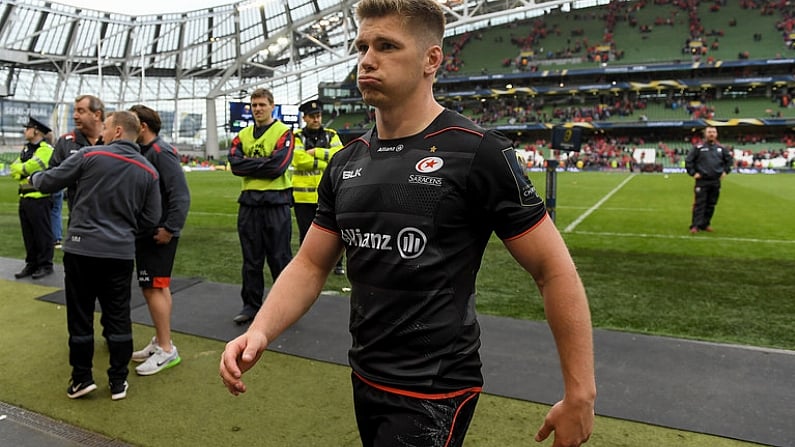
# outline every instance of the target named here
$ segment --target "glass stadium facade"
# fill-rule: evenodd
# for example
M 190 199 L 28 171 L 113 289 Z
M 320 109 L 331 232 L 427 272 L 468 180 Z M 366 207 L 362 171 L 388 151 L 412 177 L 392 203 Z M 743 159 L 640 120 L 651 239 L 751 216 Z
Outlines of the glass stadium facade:
M 354 0 L 252 0 L 193 11 L 134 16 L 78 8 L 43 0 L 2 0 L 0 10 L 0 146 L 19 139 L 21 126 L 30 114 L 51 123 L 57 135 L 71 128 L 71 109 L 75 96 L 92 93 L 102 98 L 109 110 L 127 108 L 136 103 L 144 103 L 158 110 L 164 119 L 163 135 L 184 150 L 190 150 L 217 157 L 220 142 L 230 138 L 228 103 L 244 100 L 253 88 L 262 86 L 273 90 L 277 103 L 296 104 L 316 96 L 319 83 L 344 79 L 354 69 L 356 57 L 351 45 L 356 33 Z M 448 12 L 448 35 L 491 25 L 540 15 L 554 8 L 575 9 L 608 3 L 604 1 L 439 0 Z

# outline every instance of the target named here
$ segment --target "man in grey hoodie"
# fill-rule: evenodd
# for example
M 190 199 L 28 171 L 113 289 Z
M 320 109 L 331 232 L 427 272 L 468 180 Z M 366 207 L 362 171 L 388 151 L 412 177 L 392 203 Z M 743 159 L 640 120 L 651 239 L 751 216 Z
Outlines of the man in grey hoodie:
M 92 367 L 94 348 L 94 302 L 99 299 L 102 312 L 101 321 L 110 354 L 109 383 L 112 400 L 126 398 L 128 369 L 133 349 L 130 305 L 136 234 L 140 228 L 150 228 L 158 225 L 161 212 L 161 202 L 158 171 L 141 154 L 136 141 L 140 127 L 139 119 L 129 111 L 118 111 L 108 115 L 104 124 L 103 140 L 107 145 L 82 148 L 57 167 L 32 176 L 30 182 L 40 191 L 50 193 L 71 186 L 75 192 L 70 204 L 70 216 L 66 239 L 63 243 L 66 300 L 72 382 L 67 390 L 68 398 L 79 398 L 97 389 L 93 378 Z

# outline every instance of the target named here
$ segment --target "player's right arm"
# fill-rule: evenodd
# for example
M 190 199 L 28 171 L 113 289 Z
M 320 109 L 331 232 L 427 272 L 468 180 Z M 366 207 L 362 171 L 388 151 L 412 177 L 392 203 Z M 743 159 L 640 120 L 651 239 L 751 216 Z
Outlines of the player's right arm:
M 329 273 L 336 263 L 342 249 L 342 243 L 338 234 L 325 230 L 313 225 L 309 230 L 305 239 L 295 257 L 281 273 L 271 289 L 261 308 L 246 333 L 229 342 L 223 352 L 220 364 L 220 375 L 229 392 L 235 395 L 246 391 L 246 386 L 242 379 L 242 375 L 255 365 L 268 345 L 284 331 L 304 315 L 317 299 Z

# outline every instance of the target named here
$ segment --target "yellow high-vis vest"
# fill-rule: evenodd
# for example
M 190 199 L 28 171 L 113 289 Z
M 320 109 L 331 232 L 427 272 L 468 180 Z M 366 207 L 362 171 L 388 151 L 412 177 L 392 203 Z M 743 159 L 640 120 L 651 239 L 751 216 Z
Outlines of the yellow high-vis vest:
M 28 179 L 34 172 L 46 170 L 48 166 L 53 153 L 53 149 L 46 141 L 42 140 L 36 150 L 30 157 L 23 161 L 21 157 L 17 158 L 10 166 L 10 173 L 11 177 L 19 182 L 19 196 L 23 198 L 40 198 L 47 197 L 51 194 L 45 194 L 40 192 L 28 183 Z
M 254 126 L 249 126 L 241 130 L 238 134 L 241 143 L 243 154 L 247 157 L 259 158 L 270 156 L 279 140 L 286 132 L 290 131 L 290 127 L 280 121 L 276 120 L 259 139 L 253 137 Z M 259 191 L 272 190 L 283 190 L 291 188 L 292 184 L 288 172 L 290 171 L 286 169 L 284 174 L 277 178 L 273 179 L 249 177 L 242 177 L 242 190 L 255 190 Z
M 323 128 L 325 141 L 312 142 L 308 141 L 303 129 L 295 131 L 296 143 L 292 164 L 294 169 L 292 173 L 293 195 L 294 203 L 318 203 L 317 187 L 331 157 L 344 146 L 335 130 Z M 314 157 L 305 151 L 309 149 L 315 149 Z M 319 143 L 319 146 L 314 146 L 313 143 Z

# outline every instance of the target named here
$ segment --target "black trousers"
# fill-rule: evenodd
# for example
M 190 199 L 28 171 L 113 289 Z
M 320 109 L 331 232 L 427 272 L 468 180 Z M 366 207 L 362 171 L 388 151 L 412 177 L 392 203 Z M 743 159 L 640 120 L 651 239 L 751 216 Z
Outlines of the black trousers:
M 299 241 L 302 243 L 315 216 L 317 209 L 317 203 L 295 203 L 293 207 L 295 213 L 299 234 Z
M 127 260 L 89 257 L 66 252 L 63 258 L 65 274 L 65 285 L 70 354 L 69 357 L 72 368 L 72 379 L 76 384 L 93 378 L 92 372 L 94 348 L 94 318 L 95 300 L 99 301 L 101 312 L 100 322 L 103 328 L 102 336 L 106 339 L 110 355 L 110 366 L 107 372 L 110 381 L 126 380 L 128 373 L 128 365 L 132 355 L 133 347 L 130 310 L 131 286 L 134 260 Z
M 422 395 L 388 391 L 365 382 L 353 372 L 352 376 L 355 414 L 363 447 L 389 447 L 393 446 L 422 447 L 433 446 L 456 447 L 462 446 L 476 407 L 480 392 L 479 387 L 445 395 Z
M 292 259 L 291 243 L 292 227 L 292 219 L 289 205 L 276 205 L 250 206 L 241 204 L 239 208 L 237 226 L 243 256 L 241 297 L 244 305 L 243 311 L 253 316 L 261 306 L 264 294 L 264 266 L 266 259 L 274 282 L 281 272 Z
M 720 194 L 721 183 L 720 180 L 708 180 L 698 179 L 695 184 L 694 191 L 694 201 L 692 215 L 691 228 L 695 227 L 701 230 L 705 230 L 711 223 L 711 219 L 714 213 Z
M 51 222 L 52 198 L 47 196 L 42 198 L 21 198 L 19 204 L 19 216 L 24 244 L 26 251 L 26 264 L 34 269 L 43 268 L 53 268 L 54 244 Z
M 314 219 L 317 209 L 317 204 L 307 203 L 296 203 L 293 205 L 299 232 L 299 240 L 301 245 Z M 337 268 L 343 268 L 343 256 L 341 256 L 336 265 Z

